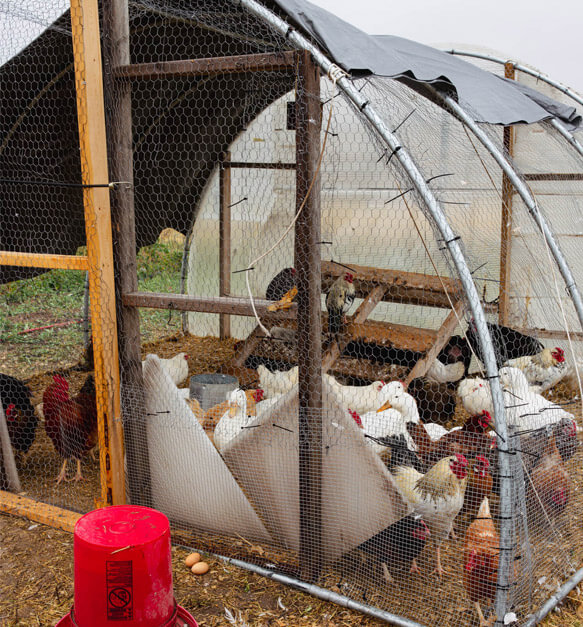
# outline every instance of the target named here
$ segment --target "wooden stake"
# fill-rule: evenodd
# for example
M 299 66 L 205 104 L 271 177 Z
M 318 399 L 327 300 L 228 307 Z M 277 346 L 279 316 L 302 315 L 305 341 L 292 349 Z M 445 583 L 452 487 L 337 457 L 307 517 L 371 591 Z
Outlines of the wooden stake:
M 86 187 L 83 194 L 88 255 L 96 387 L 102 496 L 100 505 L 125 503 L 124 454 L 119 392 L 119 373 L 111 228 L 109 194 L 109 188 Z M 108 176 L 98 10 L 97 0 L 71 0 L 71 16 L 82 176 L 83 185 L 108 182 Z
M 301 577 L 305 581 L 313 581 L 317 579 L 323 563 L 322 540 L 322 390 L 321 366 L 322 362 L 321 287 L 320 233 L 321 227 L 319 177 L 306 200 L 308 189 L 317 173 L 317 164 L 320 151 L 321 110 L 320 93 L 320 73 L 307 51 L 302 51 L 299 55 L 298 80 L 296 108 L 296 212 L 305 200 L 303 209 L 295 228 L 295 263 L 298 292 L 298 315 L 299 418 L 300 546 Z

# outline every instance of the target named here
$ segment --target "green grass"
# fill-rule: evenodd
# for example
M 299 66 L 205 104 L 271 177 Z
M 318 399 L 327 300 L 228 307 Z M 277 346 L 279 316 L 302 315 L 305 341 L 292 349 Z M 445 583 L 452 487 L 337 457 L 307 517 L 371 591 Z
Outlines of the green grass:
M 26 330 L 74 320 L 82 320 L 83 314 L 85 272 L 72 270 L 52 270 L 33 278 L 0 285 L 0 370 L 20 376 L 30 376 L 31 372 L 41 372 L 59 367 L 66 368 L 80 361 L 83 351 L 83 336 L 81 323 L 22 334 Z M 180 287 L 181 247 L 157 243 L 140 249 L 137 258 L 139 290 L 144 291 L 179 293 Z M 142 341 L 148 341 L 174 333 L 181 328 L 179 313 L 144 309 L 140 311 Z M 78 254 L 83 254 L 85 249 L 80 249 Z

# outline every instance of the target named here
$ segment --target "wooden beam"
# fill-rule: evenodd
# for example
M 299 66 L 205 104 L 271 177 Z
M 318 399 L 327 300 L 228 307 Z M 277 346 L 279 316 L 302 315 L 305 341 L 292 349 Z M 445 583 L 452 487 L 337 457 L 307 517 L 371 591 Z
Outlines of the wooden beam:
M 231 153 L 227 151 L 223 156 L 220 166 L 219 193 L 219 296 L 230 296 L 231 282 L 231 190 L 231 170 L 229 165 Z M 224 314 L 220 314 L 219 325 L 219 331 L 220 339 L 224 339 L 230 337 L 231 333 L 230 326 L 230 315 Z
M 524 173 L 523 176 L 525 180 L 534 181 L 583 181 L 583 173 Z
M 110 208 L 109 189 L 100 187 L 85 187 L 83 191 L 89 270 L 89 277 L 99 438 L 100 467 L 102 492 L 101 504 L 125 504 L 124 451 L 119 392 L 120 388 Z M 82 183 L 89 186 L 109 180 L 107 158 L 98 7 L 97 0 L 71 0 L 71 19 L 81 163 Z
M 88 260 L 86 256 L 66 255 L 40 254 L 8 251 L 0 251 L 0 265 L 24 267 L 30 267 L 51 269 L 88 270 Z
M 381 284 L 386 286 L 386 291 L 383 297 L 383 301 L 446 308 L 451 308 L 450 299 L 455 301 L 462 292 L 462 286 L 460 281 L 452 278 L 388 269 L 351 264 L 350 267 L 353 271 L 356 294 L 357 298 L 366 298 L 374 285 Z M 336 278 L 347 270 L 332 261 L 322 261 L 322 290 L 326 291 Z M 445 292 L 449 293 L 449 300 Z
M 43 524 L 70 532 L 73 532 L 76 522 L 83 514 L 63 509 L 26 497 L 0 490 L 0 511 Z
M 113 256 L 116 273 L 116 309 L 118 329 L 119 361 L 124 383 L 121 402 L 125 418 L 124 424 L 129 496 L 132 503 L 147 505 L 151 504 L 150 470 L 148 448 L 145 444 L 144 398 L 139 310 L 124 304 L 120 295 L 138 290 L 135 228 L 131 87 L 129 81 L 114 81 L 110 68 L 130 63 L 129 40 L 129 21 L 127 0 L 104 0 L 103 5 L 104 53 L 107 62 L 106 82 L 108 145 L 110 172 L 113 180 L 128 181 L 129 185 L 117 186 L 112 197 Z
M 183 311 L 193 311 L 209 313 L 225 313 L 236 315 L 254 317 L 253 310 L 249 299 L 240 297 L 199 297 L 179 294 L 165 293 L 136 292 L 122 295 L 124 304 L 131 307 L 141 307 L 163 309 L 171 309 Z M 255 299 L 254 301 L 257 312 L 261 317 L 265 317 L 267 321 L 275 322 L 279 320 L 292 319 L 296 317 L 297 305 L 293 304 L 288 311 L 268 312 L 267 307 L 274 302 L 264 299 Z
M 525 334 L 541 339 L 549 339 L 566 340 L 570 337 L 573 341 L 583 341 L 583 332 L 570 331 L 568 335 L 565 330 L 553 330 L 541 328 L 530 328 L 512 327 L 516 330 Z
M 292 51 L 268 53 L 208 58 L 121 65 L 114 68 L 114 76 L 118 78 L 130 78 L 146 80 L 155 80 L 179 77 L 194 77 L 252 72 L 270 72 L 293 71 L 296 64 L 296 53 Z
M 502 186 L 501 227 L 500 248 L 500 258 L 499 311 L 498 319 L 500 324 L 507 325 L 509 320 L 510 308 L 511 257 L 512 235 L 512 226 L 513 218 L 512 211 L 514 187 L 507 174 L 503 171 Z M 510 126 L 505 126 L 503 132 L 503 140 L 505 151 L 511 159 L 514 153 L 514 129 Z M 515 66 L 510 62 L 505 62 L 505 78 L 515 80 Z
M 321 321 L 321 288 L 320 231 L 321 225 L 320 202 L 320 180 L 318 164 L 320 152 L 321 110 L 320 91 L 320 72 L 307 51 L 300 51 L 299 56 L 296 98 L 296 213 L 303 207 L 295 226 L 295 254 L 296 282 L 298 290 L 297 333 L 299 378 L 299 478 L 300 522 L 300 563 L 301 579 L 310 582 L 317 580 L 323 564 L 322 529 L 322 398 L 321 347 L 322 330 Z
M 249 169 L 265 169 L 288 170 L 293 170 L 297 167 L 295 163 L 270 162 L 240 162 L 232 161 L 228 164 L 230 168 Z
M 464 301 L 460 300 L 455 305 L 443 322 L 437 333 L 436 339 L 433 345 L 422 359 L 418 361 L 408 374 L 404 381 L 404 385 L 408 386 L 413 379 L 419 377 L 423 377 L 441 350 L 449 340 L 463 315 L 466 307 Z
M 362 301 L 354 315 L 352 322 L 353 326 L 362 325 L 379 302 L 381 302 L 386 291 L 387 287 L 383 285 L 377 285 L 372 289 L 367 298 Z M 322 361 L 322 371 L 327 372 L 339 357 L 346 346 L 347 340 L 343 339 L 339 342 L 335 340 L 327 350 Z M 351 334 L 349 339 L 354 339 Z

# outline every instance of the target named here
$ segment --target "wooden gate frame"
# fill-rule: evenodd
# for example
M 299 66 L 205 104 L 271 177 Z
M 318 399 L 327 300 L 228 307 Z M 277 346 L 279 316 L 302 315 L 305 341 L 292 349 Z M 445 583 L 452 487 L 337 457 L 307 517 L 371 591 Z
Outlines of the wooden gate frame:
M 88 270 L 94 350 L 96 394 L 98 421 L 101 492 L 95 506 L 101 506 L 125 503 L 124 449 L 120 403 L 120 389 L 111 224 L 102 74 L 99 20 L 97 0 L 71 0 L 71 17 L 83 192 L 87 247 L 87 256 L 39 254 L 0 251 L 0 265 L 27 267 Z M 71 531 L 80 514 L 38 502 L 31 498 L 0 491 L 0 510 Z

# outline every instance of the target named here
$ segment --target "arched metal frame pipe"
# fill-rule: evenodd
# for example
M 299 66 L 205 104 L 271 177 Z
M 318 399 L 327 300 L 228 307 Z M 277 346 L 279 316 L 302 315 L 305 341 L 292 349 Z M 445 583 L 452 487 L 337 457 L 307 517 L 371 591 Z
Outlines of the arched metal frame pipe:
M 484 365 L 491 381 L 493 406 L 497 422 L 498 432 L 499 463 L 501 480 L 500 493 L 500 538 L 502 546 L 512 547 L 512 484 L 508 451 L 509 439 L 506 424 L 503 398 L 497 370 L 494 349 L 487 329 L 485 314 L 475 285 L 458 240 L 437 200 L 409 154 L 375 111 L 372 105 L 353 85 L 347 76 L 307 39 L 281 18 L 254 0 L 231 0 L 232 3 L 242 7 L 269 25 L 283 36 L 296 48 L 308 50 L 322 70 L 329 76 L 334 78 L 337 85 L 369 122 L 404 169 L 433 219 L 450 253 L 464 289 L 483 349 Z M 502 550 L 499 560 L 498 585 L 495 603 L 497 624 L 502 624 L 506 613 L 509 578 L 513 563 L 512 550 Z
M 485 60 L 504 65 L 507 63 L 511 63 L 515 69 L 534 77 L 546 83 L 560 91 L 583 106 L 583 98 L 575 92 L 564 85 L 537 71 L 510 60 L 505 60 L 499 57 L 482 53 L 454 49 L 451 49 L 442 51 L 454 55 L 471 57 Z
M 536 200 L 528 187 L 520 177 L 512 165 L 494 143 L 455 100 L 434 90 L 434 92 L 460 121 L 470 129 L 499 165 L 508 177 L 519 194 L 544 237 L 558 266 L 574 305 L 583 330 L 583 302 L 570 269 L 556 241 L 550 228 L 538 207 Z
M 553 118 L 549 122 L 569 144 L 583 157 L 583 147 L 576 139 L 573 134 L 568 131 L 557 119 Z

